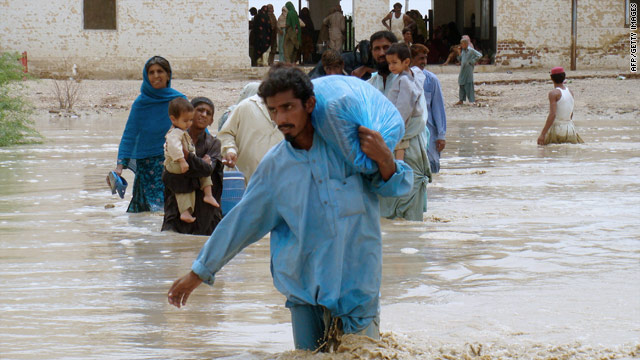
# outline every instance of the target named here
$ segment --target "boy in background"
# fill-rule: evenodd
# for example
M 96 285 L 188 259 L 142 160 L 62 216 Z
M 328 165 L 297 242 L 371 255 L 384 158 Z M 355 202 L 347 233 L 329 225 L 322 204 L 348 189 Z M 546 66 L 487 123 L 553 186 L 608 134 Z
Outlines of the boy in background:
M 406 128 L 411 118 L 422 118 L 423 110 L 420 104 L 420 97 L 423 91 L 422 88 L 425 78 L 421 71 L 414 72 L 410 69 L 411 61 L 411 55 L 409 47 L 406 44 L 396 43 L 390 46 L 385 55 L 390 71 L 397 76 L 388 93 L 387 97 L 397 108 L 404 122 Z M 409 148 L 409 142 L 404 139 L 396 146 L 395 153 L 396 160 L 404 160 L 405 149 Z

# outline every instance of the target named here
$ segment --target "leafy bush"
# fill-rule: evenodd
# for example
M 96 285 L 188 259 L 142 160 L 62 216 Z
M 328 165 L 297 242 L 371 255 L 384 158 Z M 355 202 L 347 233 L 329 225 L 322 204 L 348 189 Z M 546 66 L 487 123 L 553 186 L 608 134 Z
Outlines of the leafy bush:
M 18 53 L 2 53 L 0 56 L 0 147 L 18 144 L 34 143 L 40 140 L 41 136 L 33 127 L 33 122 L 28 118 L 32 111 L 30 104 L 20 96 L 13 95 L 21 85 L 20 82 L 25 75 L 22 70 L 22 67 L 18 61 L 19 57 Z

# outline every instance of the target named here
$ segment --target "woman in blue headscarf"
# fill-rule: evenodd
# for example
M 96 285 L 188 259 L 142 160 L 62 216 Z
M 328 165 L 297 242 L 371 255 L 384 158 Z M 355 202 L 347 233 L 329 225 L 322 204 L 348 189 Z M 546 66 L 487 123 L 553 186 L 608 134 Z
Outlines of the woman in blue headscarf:
M 148 211 L 162 211 L 164 206 L 164 187 L 161 177 L 164 166 L 164 158 L 163 149 L 166 133 L 172 125 L 168 113 L 168 105 L 171 100 L 177 97 L 187 98 L 182 94 L 170 87 L 172 74 L 169 62 L 161 56 L 154 56 L 146 62 L 143 72 L 143 82 L 141 86 L 141 92 L 133 104 L 120 142 L 115 172 L 120 176 L 123 169 L 131 169 L 135 174 L 132 198 L 127 211 L 134 213 Z

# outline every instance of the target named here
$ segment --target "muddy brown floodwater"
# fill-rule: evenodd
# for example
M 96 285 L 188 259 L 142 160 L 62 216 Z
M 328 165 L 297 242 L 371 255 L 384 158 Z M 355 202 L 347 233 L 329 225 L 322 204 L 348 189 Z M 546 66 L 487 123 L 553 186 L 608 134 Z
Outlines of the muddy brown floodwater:
M 47 140 L 42 144 L 0 149 L 0 359 L 177 359 L 181 358 L 272 359 L 351 359 L 355 358 L 422 359 L 627 359 L 640 358 L 640 121 L 637 116 L 591 117 L 576 122 L 586 144 L 539 147 L 534 143 L 543 121 L 540 116 L 489 116 L 485 111 L 469 115 L 471 108 L 451 111 L 441 172 L 429 186 L 429 200 L 424 222 L 383 221 L 384 256 L 380 343 L 356 337 L 345 339 L 340 353 L 315 355 L 293 351 L 290 318 L 284 299 L 271 285 L 268 238 L 245 249 L 220 272 L 214 287 L 200 286 L 183 309 L 170 307 L 165 294 L 174 279 L 186 272 L 206 238 L 159 232 L 162 218 L 159 214 L 126 214 L 130 191 L 123 201 L 108 191 L 104 177 L 113 166 L 127 113 L 84 115 L 78 118 L 39 116 L 35 123 Z M 134 175 L 124 172 L 130 183 Z

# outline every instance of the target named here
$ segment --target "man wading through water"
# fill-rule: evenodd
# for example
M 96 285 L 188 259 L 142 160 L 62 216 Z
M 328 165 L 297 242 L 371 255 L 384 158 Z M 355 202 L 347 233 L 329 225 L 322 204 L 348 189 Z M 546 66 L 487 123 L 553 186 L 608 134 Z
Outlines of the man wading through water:
M 378 164 L 379 172 L 368 176 L 358 173 L 314 131 L 310 118 L 316 103 L 312 84 L 306 74 L 294 67 L 275 65 L 259 87 L 259 95 L 264 99 L 271 117 L 287 140 L 279 143 L 266 154 L 253 176 L 241 201 L 222 220 L 193 263 L 191 272 L 174 282 L 168 293 L 168 302 L 177 307 L 185 305 L 191 292 L 203 282 L 212 285 L 216 273 L 241 250 L 270 232 L 271 269 L 275 286 L 286 298 L 286 306 L 291 312 L 295 349 L 328 351 L 329 334 L 343 333 L 364 335 L 379 339 L 379 296 L 382 255 L 378 194 L 385 196 L 402 196 L 411 189 L 413 174 L 406 164 L 396 160 L 378 132 L 362 127 L 358 128 L 362 152 Z

